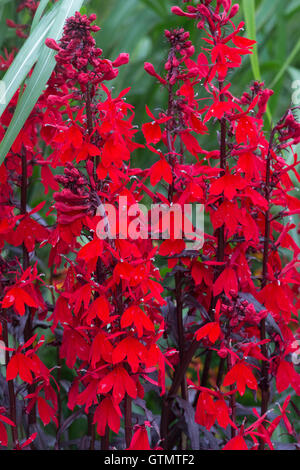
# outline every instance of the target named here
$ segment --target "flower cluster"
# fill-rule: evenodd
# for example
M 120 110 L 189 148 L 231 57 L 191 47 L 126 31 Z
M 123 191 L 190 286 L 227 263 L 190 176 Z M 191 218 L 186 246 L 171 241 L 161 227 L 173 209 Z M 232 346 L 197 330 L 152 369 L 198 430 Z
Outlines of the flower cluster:
M 199 388 L 196 409 L 196 422 L 210 430 L 216 421 L 223 428 L 231 427 L 231 440 L 224 448 L 233 449 L 273 447 L 270 439 L 274 429 L 266 420 L 270 402 L 272 378 L 276 378 L 277 389 L 280 393 L 290 385 L 299 393 L 299 378 L 292 363 L 284 360 L 285 352 L 297 349 L 292 323 L 297 319 L 297 306 L 294 299 L 299 279 L 297 268 L 299 250 L 289 233 L 296 226 L 280 220 L 299 212 L 299 201 L 288 193 L 293 187 L 289 174 L 298 163 L 296 154 L 294 165 L 288 165 L 281 154 L 282 150 L 298 142 L 299 125 L 290 110 L 273 129 L 269 141 L 263 129 L 267 103 L 273 92 L 257 81 L 240 97 L 233 96 L 228 76 L 230 69 L 241 66 L 242 55 L 251 54 L 254 43 L 240 35 L 245 24 L 235 27 L 231 20 L 238 11 L 238 6 L 228 1 L 219 1 L 214 9 L 209 0 L 196 6 L 188 5 L 186 12 L 178 7 L 171 8 L 174 14 L 198 20 L 197 28 L 206 32 L 204 39 L 207 45 L 194 61 L 187 54 L 181 62 L 173 59 L 179 36 L 167 30 L 166 35 L 170 41 L 170 53 L 166 64 L 167 76 L 157 76 L 151 64 L 145 63 L 145 70 L 156 78 L 167 90 L 169 107 L 165 114 L 168 118 L 164 132 L 159 131 L 162 121 L 152 120 L 152 132 L 144 127 L 144 134 L 148 144 L 159 144 L 162 138 L 167 150 L 160 178 L 168 185 L 168 204 L 202 203 L 209 214 L 214 234 L 206 236 L 202 252 L 189 252 L 182 240 L 164 241 L 158 254 L 168 257 L 168 265 L 174 280 L 173 300 L 168 301 L 168 319 L 173 313 L 177 318 L 177 333 L 176 344 L 182 359 L 175 370 L 172 384 L 166 396 L 162 412 L 161 435 L 166 449 L 171 447 L 173 398 L 181 387 L 181 397 L 190 401 L 186 378 L 187 366 L 199 348 L 206 356 Z M 243 396 L 247 388 L 261 391 L 261 416 L 250 432 L 238 427 L 237 408 L 237 394 Z M 202 148 L 195 135 L 207 134 L 213 120 L 220 128 L 219 148 L 208 151 Z M 219 357 L 218 373 L 212 381 L 209 374 L 214 350 Z M 281 247 L 290 249 L 291 259 L 286 266 L 280 255 Z M 158 162 L 149 171 L 152 185 L 160 180 L 153 178 Z M 290 379 L 285 381 L 280 367 L 289 369 Z M 189 154 L 195 157 L 195 163 L 186 163 Z M 254 275 L 259 272 L 258 260 L 262 260 L 261 275 Z M 203 85 L 201 94 L 197 93 L 199 82 Z M 183 312 L 187 309 L 189 313 L 185 321 Z M 199 322 L 203 325 L 192 334 Z M 282 352 L 281 360 L 278 356 L 278 347 Z M 181 29 L 182 39 L 187 38 Z M 213 391 L 208 385 L 218 387 Z M 232 26 L 232 33 L 228 29 L 228 24 Z
M 114 79 L 118 73 L 118 67 L 127 63 L 129 59 L 128 54 L 122 53 L 113 63 L 109 60 L 101 58 L 103 51 L 96 46 L 95 40 L 91 34 L 101 30 L 98 26 L 90 24 L 96 20 L 96 15 L 93 14 L 88 17 L 77 12 L 75 16 L 68 19 L 64 29 L 64 33 L 58 45 L 55 40 L 50 38 L 46 40 L 46 45 L 57 52 L 56 59 L 58 66 L 55 71 L 59 73 L 60 82 L 70 86 L 78 82 L 81 86 L 85 87 L 85 85 L 90 84 L 97 86 L 101 82 Z

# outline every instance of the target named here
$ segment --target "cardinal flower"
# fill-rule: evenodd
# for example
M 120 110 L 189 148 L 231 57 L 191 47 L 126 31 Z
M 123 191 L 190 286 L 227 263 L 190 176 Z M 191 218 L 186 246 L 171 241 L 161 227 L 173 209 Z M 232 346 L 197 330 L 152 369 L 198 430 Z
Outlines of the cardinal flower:
M 143 426 L 137 426 L 129 447 L 128 450 L 151 450 L 151 448 L 149 442 L 148 434 L 145 425 Z
M 154 186 L 163 179 L 166 183 L 171 184 L 172 184 L 173 179 L 172 170 L 169 164 L 163 156 L 162 156 L 159 161 L 155 163 L 152 167 L 150 171 L 150 182 L 152 186 Z
M 0 445 L 3 446 L 7 446 L 8 442 L 8 437 L 6 428 L 3 423 L 7 424 L 14 427 L 16 426 L 14 422 L 10 419 L 5 416 L 6 412 L 5 408 L 1 407 L 0 408 Z
M 146 111 L 148 115 L 152 120 L 152 122 L 143 124 L 142 126 L 142 130 L 147 143 L 148 144 L 156 144 L 160 141 L 162 137 L 162 133 L 160 125 L 170 120 L 170 117 L 164 116 L 158 119 L 157 120 L 151 112 L 147 105 L 146 106 Z
M 106 394 L 112 391 L 113 398 L 118 405 L 124 397 L 126 392 L 131 398 L 135 399 L 137 396 L 137 389 L 136 384 L 132 378 L 124 368 L 120 366 L 117 366 L 110 372 L 99 382 L 97 390 L 99 394 Z
M 32 373 L 37 376 L 41 374 L 41 364 L 43 368 L 44 367 L 37 355 L 36 356 L 35 352 L 44 342 L 44 337 L 42 336 L 33 349 L 28 349 L 37 339 L 37 333 L 26 342 L 17 349 L 9 348 L 5 349 L 14 352 L 7 366 L 6 373 L 6 380 L 9 381 L 15 379 L 19 375 L 22 380 L 30 384 L 33 382 L 33 378 Z
M 197 329 L 196 336 L 196 340 L 199 341 L 203 338 L 207 336 L 212 343 L 215 343 L 218 339 L 220 337 L 221 331 L 220 327 L 218 322 L 211 322 L 206 324 L 198 330 Z
M 149 332 L 154 332 L 154 325 L 150 319 L 141 308 L 136 305 L 134 305 L 126 309 L 121 318 L 121 327 L 124 328 L 134 325 L 135 328 L 139 337 L 143 336 L 143 331 L 145 330 Z
M 14 287 L 9 289 L 4 298 L 2 302 L 2 308 L 8 308 L 14 306 L 15 310 L 22 316 L 25 314 L 25 305 L 36 308 L 38 307 L 36 300 L 24 288 L 18 287 Z
M 115 364 L 122 362 L 127 357 L 127 361 L 131 368 L 133 373 L 135 373 L 138 371 L 139 365 L 147 355 L 148 352 L 144 345 L 134 337 L 129 336 L 121 341 L 114 350 L 112 354 L 112 362 Z
M 250 367 L 243 360 L 236 363 L 228 372 L 225 377 L 223 382 L 223 386 L 228 386 L 232 385 L 236 382 L 237 389 L 242 397 L 245 394 L 246 386 L 256 391 L 258 387 L 257 381 Z
M 97 407 L 94 416 L 93 423 L 97 425 L 97 431 L 100 436 L 104 436 L 106 431 L 107 425 L 114 433 L 118 434 L 120 427 L 120 420 L 123 416 L 119 407 L 111 397 L 105 397 Z

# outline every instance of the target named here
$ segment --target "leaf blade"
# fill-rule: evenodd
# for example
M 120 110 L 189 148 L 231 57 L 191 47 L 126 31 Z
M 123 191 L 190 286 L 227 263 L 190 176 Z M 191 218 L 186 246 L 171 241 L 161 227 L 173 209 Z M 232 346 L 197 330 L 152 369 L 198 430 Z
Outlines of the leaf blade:
M 49 0 L 41 0 L 37 9 L 34 17 L 32 23 L 30 31 L 31 32 L 33 31 L 40 21 L 42 15 L 46 8 L 48 4 Z
M 25 122 L 43 91 L 55 66 L 55 52 L 43 45 L 41 54 L 36 65 L 25 90 L 18 104 L 13 117 L 0 145 L 0 164 L 2 163 Z M 49 32 L 49 36 L 57 41 L 61 36 L 65 21 L 71 15 L 80 8 L 84 0 L 63 0 L 59 5 L 58 16 L 55 20 Z
M 25 79 L 31 69 L 38 58 L 42 45 L 43 41 L 51 27 L 54 21 L 55 13 L 57 9 L 53 9 L 53 11 L 49 12 L 41 21 L 38 27 L 36 27 L 32 35 L 27 39 L 4 76 L 2 80 L 4 85 L 3 92 L 6 95 L 0 96 L 0 116 L 2 115 L 7 105 L 21 84 Z

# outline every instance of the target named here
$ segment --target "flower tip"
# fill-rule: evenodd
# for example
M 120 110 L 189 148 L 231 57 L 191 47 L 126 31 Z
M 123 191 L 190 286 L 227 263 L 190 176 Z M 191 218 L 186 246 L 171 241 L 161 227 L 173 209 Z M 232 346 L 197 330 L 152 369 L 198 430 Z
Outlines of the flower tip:
M 56 51 L 60 51 L 61 48 L 60 47 L 54 39 L 48 38 L 45 40 L 45 44 L 47 47 Z
M 151 75 L 157 76 L 156 75 L 156 74 L 153 64 L 149 63 L 150 62 L 146 62 L 145 61 L 144 66 L 145 71 Z
M 236 16 L 239 11 L 240 6 L 238 5 L 240 4 L 234 4 L 231 9 L 229 16 L 229 19 L 234 18 L 232 17 Z
M 118 67 L 127 64 L 129 61 L 129 54 L 127 53 L 120 53 L 116 60 L 113 62 L 113 66 L 116 67 Z
M 89 16 L 89 21 L 91 22 L 93 22 L 97 19 L 97 15 L 94 13 Z
M 6 19 L 6 23 L 8 27 L 12 28 L 16 28 L 17 26 L 17 24 L 11 20 L 10 19 Z
M 172 8 L 171 6 L 171 11 L 172 13 L 177 15 L 180 16 L 185 16 L 185 14 L 183 10 L 179 7 L 177 6 L 173 6 Z

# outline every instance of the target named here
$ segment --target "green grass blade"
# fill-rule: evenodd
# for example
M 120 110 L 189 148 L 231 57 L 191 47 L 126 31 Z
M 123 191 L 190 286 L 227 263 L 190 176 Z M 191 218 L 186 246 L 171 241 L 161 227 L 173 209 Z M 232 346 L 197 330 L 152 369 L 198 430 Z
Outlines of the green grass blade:
M 32 23 L 31 27 L 30 32 L 32 32 L 38 24 L 41 18 L 41 17 L 45 10 L 49 2 L 49 0 L 41 0 L 37 9 L 34 17 Z
M 55 66 L 55 52 L 43 45 L 41 53 L 33 72 L 29 80 L 26 88 L 18 104 L 10 124 L 0 145 L 0 164 L 2 163 L 25 122 L 43 91 L 48 81 Z M 74 14 L 82 5 L 84 0 L 64 0 L 59 3 L 59 8 L 54 23 L 47 36 L 56 40 L 60 39 L 66 19 Z
M 163 4 L 159 1 L 159 2 L 152 0 L 141 0 L 146 6 L 156 12 L 160 17 L 164 17 L 166 14 L 166 9 Z
M 35 63 L 37 61 L 45 40 L 54 22 L 55 13 L 57 12 L 57 8 L 54 9 L 44 16 L 39 24 L 25 42 L 7 71 L 2 80 L 2 86 L 0 95 L 0 117 L 13 96 L 17 90 L 24 81 L 29 72 Z
M 244 13 L 247 32 L 247 38 L 257 41 L 256 28 L 256 9 L 255 0 L 243 0 L 243 11 Z M 261 82 L 262 80 L 259 62 L 258 49 L 257 43 L 253 48 L 253 54 L 251 54 L 250 58 L 253 75 L 255 80 Z M 270 124 L 272 121 L 272 117 L 268 106 L 266 114 Z
M 256 40 L 256 28 L 255 5 L 255 0 L 243 0 L 243 9 L 244 13 L 247 32 L 247 36 L 249 39 Z M 258 55 L 258 48 L 256 43 L 253 48 L 253 53 L 250 57 L 251 64 L 253 73 L 255 80 L 261 81 L 261 76 Z
M 286 7 L 286 14 L 287 16 L 292 15 L 294 15 L 300 8 L 300 0 L 295 0 L 291 2 Z
M 276 17 L 276 12 L 278 11 L 278 7 L 282 4 L 282 0 L 264 0 L 256 9 L 256 31 L 259 32 L 266 24 L 270 24 L 272 18 Z
M 300 50 L 300 38 L 292 50 L 292 51 L 286 60 L 283 64 L 277 75 L 275 77 L 270 86 L 272 89 L 282 77 L 287 70 L 288 68 L 295 58 Z

